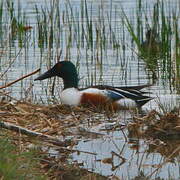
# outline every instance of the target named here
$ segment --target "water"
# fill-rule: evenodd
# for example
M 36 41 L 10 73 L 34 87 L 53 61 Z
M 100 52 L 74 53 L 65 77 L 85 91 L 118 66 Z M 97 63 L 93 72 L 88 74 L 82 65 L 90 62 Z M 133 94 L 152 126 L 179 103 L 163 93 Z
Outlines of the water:
M 114 176 L 120 177 L 126 179 L 131 179 L 136 177 L 141 174 L 145 176 L 150 176 L 153 180 L 153 178 L 178 179 L 180 175 L 179 168 L 179 155 L 176 154 L 176 156 L 166 163 L 164 163 L 167 159 L 170 154 L 178 147 L 179 140 L 169 141 L 165 141 L 163 145 L 154 145 L 151 139 L 147 140 L 138 139 L 137 137 L 130 135 L 130 132 L 124 131 L 123 134 L 121 130 L 110 131 L 106 130 L 102 131 L 97 131 L 98 128 L 96 126 L 96 132 L 100 132 L 104 134 L 103 138 L 80 141 L 76 148 L 81 151 L 93 152 L 98 155 L 94 155 L 85 153 L 73 153 L 73 159 L 75 162 L 82 163 L 85 168 L 91 171 L 100 173 L 104 175 L 109 177 Z M 119 121 L 122 122 L 123 120 L 127 121 L 127 115 L 123 118 L 121 114 Z M 124 137 L 124 133 L 128 137 L 126 142 Z M 106 158 L 110 158 L 110 162 L 106 161 Z M 105 129 L 102 124 L 100 128 Z M 92 133 L 94 129 L 92 126 Z M 115 152 L 114 156 L 111 155 Z
M 24 26 L 31 25 L 32 29 L 21 34 L 12 33 L 10 25 L 12 22 L 5 3 L 3 10 L 2 30 L 3 32 L 1 40 L 1 56 L 0 60 L 1 68 L 1 74 L 5 73 L 1 78 L 1 86 L 41 67 L 41 73 L 45 71 L 56 62 L 58 55 L 61 60 L 69 59 L 77 66 L 80 79 L 79 85 L 82 87 L 93 84 L 104 84 L 117 86 L 126 85 L 134 85 L 150 83 L 155 83 L 152 87 L 148 89 L 156 99 L 143 108 L 149 111 L 153 109 L 159 110 L 159 100 L 168 110 L 179 105 L 180 100 L 179 93 L 179 77 L 174 75 L 175 71 L 174 68 L 171 74 L 167 69 L 163 70 L 161 65 L 158 72 L 158 79 L 154 81 L 152 77 L 152 72 L 147 67 L 145 62 L 137 56 L 138 49 L 132 41 L 132 37 L 128 31 L 122 17 L 122 8 L 130 20 L 137 33 L 137 18 L 138 2 L 131 0 L 126 1 L 120 0 L 112 1 L 108 0 L 102 1 L 87 0 L 88 22 L 85 8 L 81 12 L 82 1 L 78 0 L 66 1 L 55 1 L 47 2 L 43 0 L 37 1 L 32 0 L 22 1 L 11 0 L 14 2 L 14 15 L 19 21 L 25 21 Z M 128 138 L 127 142 L 121 130 L 107 131 L 100 131 L 102 124 L 97 127 L 90 126 L 89 131 L 103 132 L 103 138 L 91 139 L 87 139 L 80 141 L 76 148 L 80 150 L 88 151 L 97 153 L 97 155 L 79 154 L 73 153 L 72 156 L 73 161 L 84 162 L 83 168 L 100 173 L 107 176 L 115 175 L 125 179 L 135 178 L 141 171 L 146 175 L 150 175 L 164 160 L 166 156 L 157 151 L 153 151 L 145 140 L 134 137 L 128 137 L 129 131 L 124 131 Z M 51 103 L 52 95 L 52 80 L 43 81 L 43 82 L 33 81 L 37 74 L 14 84 L 5 90 L 9 91 L 9 95 L 17 99 L 27 99 L 36 102 Z M 172 162 L 165 163 L 161 169 L 152 175 L 154 177 L 169 178 L 170 176 L 177 180 L 180 176 L 179 169 L 179 155 L 177 155 Z M 152 24 L 154 6 L 157 1 L 153 0 L 151 1 L 142 1 L 142 12 L 148 15 L 141 20 L 144 22 L 148 16 L 148 23 Z M 166 6 L 165 10 L 167 17 L 173 10 L 178 13 L 180 4 L 178 0 L 164 2 Z M 127 112 L 120 112 L 118 116 L 118 121 L 128 123 L 132 116 L 127 114 Z M 114 156 L 113 163 L 109 164 L 103 163 L 103 159 L 111 157 L 112 151 L 126 159 L 121 165 L 122 160 L 119 156 Z M 59 91 L 63 88 L 62 80 L 56 78 L 56 84 L 54 94 L 58 99 Z M 45 34 L 43 30 L 39 35 L 39 29 L 36 9 L 35 6 L 38 8 L 40 21 L 42 28 L 46 30 Z M 44 44 L 39 44 L 38 38 L 40 34 L 46 36 Z M 175 148 L 180 141 L 177 140 L 169 143 Z M 56 17 L 52 20 L 48 13 Z M 21 8 L 18 11 L 18 1 Z M 51 35 L 53 38 L 53 44 L 50 39 Z M 92 21 L 93 28 L 89 27 Z M 25 20 L 21 17 L 25 14 Z M 117 120 L 112 118 L 113 123 Z M 50 29 L 53 28 L 53 35 Z M 42 16 L 44 12 L 47 16 Z M 143 25 L 145 32 L 145 22 Z M 55 8 L 59 7 L 59 11 Z M 18 12 L 20 15 L 18 19 Z

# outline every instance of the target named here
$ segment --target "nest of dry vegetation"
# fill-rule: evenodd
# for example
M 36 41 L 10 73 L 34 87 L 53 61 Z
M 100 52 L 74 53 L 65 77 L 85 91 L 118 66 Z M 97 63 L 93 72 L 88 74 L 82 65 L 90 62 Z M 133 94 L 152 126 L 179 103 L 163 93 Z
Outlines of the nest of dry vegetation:
M 42 133 L 46 135 L 63 136 L 72 135 L 72 132 L 69 132 L 69 128 L 72 127 L 76 127 L 81 124 L 85 121 L 97 117 L 97 113 L 89 109 L 80 107 L 72 107 L 61 105 L 47 105 L 49 106 L 32 104 L 27 102 L 20 102 L 20 101 L 15 103 L 9 102 L 1 102 L 0 105 L 0 111 L 1 121 L 6 122 L 8 122 L 28 129 L 33 131 Z
M 96 112 L 92 109 L 80 107 L 73 107 L 61 105 L 39 105 L 20 101 L 15 103 L 11 102 L 2 101 L 0 104 L 0 111 L 1 121 L 13 124 L 27 129 L 31 131 L 36 132 L 42 133 L 42 135 L 65 138 L 67 136 L 77 135 L 79 132 L 78 128 L 84 123 L 93 122 L 93 125 L 99 124 L 106 119 L 107 121 L 107 114 Z M 180 137 L 180 109 L 176 109 L 172 111 L 164 114 L 163 115 L 154 110 L 150 112 L 146 115 L 142 117 L 134 116 L 133 122 L 128 124 L 128 129 L 129 133 L 137 137 L 143 138 L 147 137 L 160 138 L 169 138 Z
M 148 147 L 147 152 L 151 153 L 153 152 L 160 153 L 163 157 L 167 157 L 163 164 L 170 161 L 170 162 L 174 162 L 174 160 L 178 155 L 179 157 L 180 149 L 180 140 L 179 142 L 180 136 L 180 109 L 174 109 L 173 111 L 165 113 L 163 115 L 154 110 L 153 110 L 143 117 L 138 117 L 134 116 L 134 121 L 128 125 L 129 138 L 135 137 L 139 139 L 145 139 L 147 143 Z
M 173 111 L 165 113 L 163 115 L 158 112 L 154 110 L 148 113 L 146 116 L 142 117 L 138 117 L 134 116 L 134 122 L 129 124 L 128 129 L 129 127 L 129 131 L 131 131 L 136 130 L 135 135 L 141 137 L 150 137 L 164 139 L 169 139 L 177 137 L 179 138 L 180 136 L 180 109 L 174 109 Z
M 96 123 L 98 123 L 99 116 L 104 116 L 96 112 L 93 112 L 91 109 L 79 107 L 72 107 L 60 105 L 38 105 L 26 102 L 21 102 L 21 101 L 13 103 L 14 102 L 1 101 L 0 104 L 0 128 L 11 130 L 9 131 L 4 131 L 10 138 L 14 140 L 14 144 L 21 147 L 22 151 L 31 148 L 38 147 L 42 148 L 46 147 L 47 150 L 43 149 L 43 154 L 46 155 L 42 160 L 41 169 L 45 170 L 45 172 L 51 170 L 52 174 L 47 175 L 52 178 L 55 177 L 63 177 L 59 179 L 67 179 L 67 177 L 71 176 L 75 179 L 79 179 L 79 177 L 86 176 L 90 177 L 93 175 L 85 170 L 79 169 L 77 164 L 70 166 L 68 164 L 67 159 L 70 153 L 74 152 L 81 153 L 77 150 L 73 150 L 73 146 L 76 144 L 76 140 L 75 135 L 84 135 L 80 127 L 83 123 L 87 123 L 89 121 Z M 60 153 L 60 155 L 58 154 L 54 157 L 49 155 L 49 148 L 53 148 L 55 151 Z M 67 136 L 72 136 L 71 140 L 70 138 L 66 139 Z M 82 153 L 88 153 L 87 151 Z M 100 179 L 104 179 L 102 176 Z

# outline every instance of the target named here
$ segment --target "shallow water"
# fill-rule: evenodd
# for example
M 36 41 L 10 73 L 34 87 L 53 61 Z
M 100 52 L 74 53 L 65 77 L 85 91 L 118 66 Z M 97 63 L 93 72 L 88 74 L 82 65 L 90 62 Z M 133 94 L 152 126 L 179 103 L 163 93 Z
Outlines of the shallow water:
M 109 177 L 114 175 L 123 179 L 132 179 L 141 175 L 142 176 L 148 177 L 151 179 L 158 178 L 171 179 L 179 179 L 180 175 L 179 168 L 179 156 L 178 154 L 168 162 L 164 163 L 167 159 L 179 145 L 179 140 L 164 141 L 164 146 L 153 143 L 151 139 L 147 140 L 139 139 L 131 134 L 131 132 L 126 130 L 126 127 L 123 131 L 119 130 L 113 130 L 113 125 L 117 124 L 117 120 L 109 123 L 108 122 L 95 127 L 89 127 L 88 131 L 104 134 L 101 138 L 93 139 L 89 138 L 79 142 L 76 148 L 81 151 L 85 151 L 97 154 L 95 155 L 84 153 L 72 153 L 73 162 L 83 164 L 82 168 L 83 167 L 91 171 L 99 173 Z M 118 119 L 119 123 L 123 125 L 123 121 L 127 123 L 127 113 L 124 117 L 122 112 Z M 112 130 L 109 130 L 111 126 Z M 113 157 L 112 154 L 116 154 Z
M 20 43 L 21 38 L 17 35 L 13 38 L 9 27 L 11 22 L 7 12 L 7 5 L 4 6 L 5 15 L 3 17 L 3 28 L 7 30 L 3 34 L 3 39 L 1 39 L 1 73 L 8 71 L 1 79 L 1 85 L 14 80 L 41 67 L 41 73 L 47 70 L 51 65 L 55 64 L 58 55 L 61 54 L 61 60 L 68 59 L 77 65 L 80 79 L 79 85 L 82 87 L 92 84 L 103 84 L 119 86 L 128 85 L 135 85 L 153 83 L 153 86 L 147 89 L 152 93 L 150 95 L 157 98 L 144 106 L 144 109 L 149 111 L 153 109 L 159 110 L 159 103 L 163 104 L 168 110 L 172 109 L 180 104 L 178 79 L 175 83 L 173 75 L 169 77 L 168 72 L 164 72 L 160 69 L 158 72 L 158 79 L 154 81 L 152 77 L 152 72 L 147 69 L 145 62 L 137 57 L 137 47 L 132 44 L 132 39 L 125 26 L 122 22 L 122 7 L 136 29 L 136 20 L 137 2 L 132 0 L 125 1 L 121 0 L 111 1 L 110 0 L 100 1 L 87 0 L 88 11 L 94 25 L 94 30 L 100 26 L 98 18 L 103 16 L 106 29 L 107 41 L 103 50 L 98 45 L 98 40 L 94 36 L 93 43 L 93 48 L 87 48 L 87 43 L 84 36 L 84 47 L 82 42 L 78 45 L 77 35 L 75 32 L 76 28 L 84 23 L 84 27 L 87 28 L 85 13 L 84 18 L 80 19 L 80 7 L 83 3 L 79 0 L 65 1 L 53 1 L 59 3 L 60 15 L 59 15 L 61 26 L 59 32 L 54 24 L 54 41 L 51 48 L 49 44 L 44 43 L 44 48 L 40 48 L 38 44 L 38 33 L 37 14 L 35 8 L 35 4 L 39 10 L 39 15 L 43 14 L 41 9 L 45 10 L 49 13 L 53 2 L 49 3 L 43 0 L 38 1 L 32 0 L 24 1 L 20 0 L 21 9 L 26 15 L 27 25 L 33 26 L 31 30 L 25 33 L 26 38 L 22 38 L 23 49 Z M 138 175 L 141 171 L 146 175 L 150 175 L 157 167 L 157 165 L 163 162 L 165 156 L 150 149 L 145 140 L 139 140 L 134 137 L 128 137 L 128 131 L 125 130 L 127 141 L 121 130 L 107 131 L 99 131 L 104 124 L 101 124 L 97 127 L 89 126 L 89 130 L 103 133 L 102 138 L 92 139 L 90 138 L 79 141 L 76 149 L 97 153 L 97 155 L 79 154 L 73 153 L 72 156 L 73 161 L 83 162 L 83 167 L 107 176 L 115 175 L 125 179 L 131 179 Z M 56 85 L 53 94 L 51 89 L 53 80 L 48 80 L 41 82 L 33 81 L 36 76 L 36 74 L 7 88 L 9 95 L 17 99 L 28 99 L 35 102 L 51 103 L 54 96 L 58 99 L 59 93 L 63 86 L 62 80 L 56 78 Z M 173 162 L 166 163 L 158 172 L 153 174 L 153 177 L 159 177 L 168 179 L 171 175 L 174 179 L 180 178 L 179 167 L 179 156 L 176 156 Z M 153 0 L 151 1 L 142 1 L 143 7 L 149 18 L 151 23 L 153 14 L 152 12 L 154 4 L 158 1 Z M 167 16 L 173 8 L 179 13 L 179 1 L 176 0 L 172 1 L 165 1 L 167 6 L 166 10 Z M 119 121 L 127 124 L 131 118 L 127 111 L 119 112 L 118 119 L 110 119 L 114 122 Z M 115 34 L 117 43 L 115 49 L 110 41 L 110 29 L 108 28 L 108 16 L 110 19 L 111 27 Z M 112 150 L 126 159 L 121 165 L 122 159 L 116 155 L 110 165 L 102 162 L 103 159 L 111 157 Z M 68 45 L 70 34 L 69 27 L 72 23 L 72 45 Z M 18 16 L 18 1 L 14 0 L 15 16 Z M 71 13 L 71 9 L 75 17 L 68 22 L 67 17 Z M 175 140 L 172 142 L 166 142 L 173 145 L 177 145 L 179 141 Z M 46 27 L 50 27 L 50 18 L 45 25 Z M 51 36 L 48 30 L 47 37 Z M 84 33 L 88 36 L 86 28 Z M 78 33 L 82 34 L 82 28 Z M 123 51 L 122 43 L 125 47 Z M 105 121 L 104 123 L 110 123 Z

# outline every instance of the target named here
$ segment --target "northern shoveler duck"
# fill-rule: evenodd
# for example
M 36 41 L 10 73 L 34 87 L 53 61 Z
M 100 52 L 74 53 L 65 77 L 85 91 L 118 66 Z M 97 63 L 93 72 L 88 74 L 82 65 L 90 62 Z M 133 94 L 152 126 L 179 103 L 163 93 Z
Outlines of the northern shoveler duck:
M 150 85 L 133 86 L 123 87 L 116 87 L 104 85 L 100 85 L 92 86 L 85 88 L 81 88 L 83 89 L 78 88 L 78 76 L 76 68 L 72 62 L 68 61 L 61 61 L 56 64 L 52 68 L 35 79 L 35 81 L 38 80 L 42 80 L 56 76 L 63 78 L 64 88 L 60 94 L 60 98 L 62 103 L 64 104 L 71 105 L 77 105 L 86 104 L 95 106 L 99 106 L 110 105 L 115 109 L 116 109 L 122 106 L 121 102 L 125 103 L 124 102 L 124 99 L 129 99 L 134 102 L 139 108 L 153 98 L 152 97 L 146 96 L 143 94 L 147 92 L 144 92 L 140 90 L 146 87 L 149 87 Z

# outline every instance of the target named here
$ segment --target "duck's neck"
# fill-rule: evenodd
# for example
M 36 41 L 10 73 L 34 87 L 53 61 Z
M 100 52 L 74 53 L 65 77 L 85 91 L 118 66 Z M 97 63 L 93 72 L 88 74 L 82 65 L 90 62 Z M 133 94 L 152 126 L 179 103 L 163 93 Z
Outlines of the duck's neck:
M 64 89 L 70 88 L 75 87 L 73 88 L 78 88 L 78 78 L 77 77 L 73 77 L 71 78 L 65 78 L 63 79 L 64 85 Z

